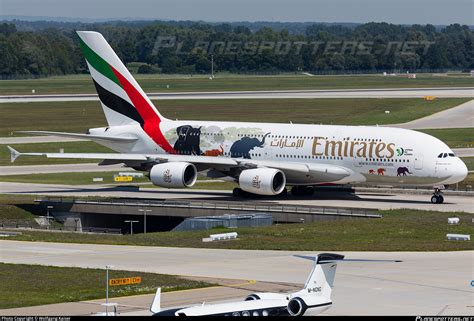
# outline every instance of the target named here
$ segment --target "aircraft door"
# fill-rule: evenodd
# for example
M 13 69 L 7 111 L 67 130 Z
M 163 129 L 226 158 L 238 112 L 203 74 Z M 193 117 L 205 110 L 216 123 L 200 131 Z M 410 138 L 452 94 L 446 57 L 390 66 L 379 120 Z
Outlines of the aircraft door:
M 423 169 L 423 155 L 421 154 L 416 154 L 415 157 L 415 168 L 416 170 L 420 170 Z

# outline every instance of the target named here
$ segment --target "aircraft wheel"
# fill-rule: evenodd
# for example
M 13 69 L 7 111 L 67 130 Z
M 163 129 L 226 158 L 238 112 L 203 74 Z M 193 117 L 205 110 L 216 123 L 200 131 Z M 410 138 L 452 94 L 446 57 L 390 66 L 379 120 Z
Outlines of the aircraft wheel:
M 304 195 L 311 196 L 314 194 L 314 188 L 310 186 L 306 187 L 304 189 Z
M 434 195 L 431 197 L 431 203 L 433 204 L 437 204 L 438 202 L 438 196 Z
M 301 188 L 298 186 L 293 186 L 291 189 L 291 193 L 293 196 L 297 196 L 301 195 Z
M 444 202 L 444 197 L 441 195 L 439 195 L 438 198 L 438 203 L 441 204 Z
M 242 189 L 238 188 L 234 188 L 232 193 L 234 197 L 241 197 L 243 193 Z

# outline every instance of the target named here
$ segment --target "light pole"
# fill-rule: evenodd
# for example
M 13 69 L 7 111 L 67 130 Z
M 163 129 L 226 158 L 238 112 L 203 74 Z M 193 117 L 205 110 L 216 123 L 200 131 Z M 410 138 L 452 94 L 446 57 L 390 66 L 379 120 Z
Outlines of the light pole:
M 211 54 L 211 77 L 213 80 L 214 76 L 214 67 L 213 54 Z
M 113 268 L 113 266 L 111 265 L 107 265 L 106 268 L 106 306 L 106 316 L 108 316 L 108 302 L 109 284 L 109 269 Z
M 147 231 L 146 219 L 147 217 L 147 212 L 151 212 L 153 210 L 147 209 L 140 209 L 137 211 L 142 212 L 143 212 L 144 216 L 144 232 L 146 235 Z
M 123 221 L 126 223 L 130 223 L 131 229 L 131 235 L 133 235 L 133 223 L 137 223 L 140 221 L 134 220 L 127 220 Z
M 49 229 L 50 215 L 50 209 L 52 209 L 55 207 L 50 205 L 48 206 L 47 207 L 47 229 Z

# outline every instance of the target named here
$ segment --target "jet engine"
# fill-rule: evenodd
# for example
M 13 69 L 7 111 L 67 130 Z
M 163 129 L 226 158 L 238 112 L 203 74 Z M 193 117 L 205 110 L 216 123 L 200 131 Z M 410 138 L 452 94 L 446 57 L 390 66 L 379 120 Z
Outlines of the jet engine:
M 258 300 L 287 300 L 287 295 L 283 294 L 275 293 L 253 293 L 255 294 L 248 295 L 245 299 L 245 301 Z
M 303 316 L 306 311 L 308 307 L 302 298 L 298 297 L 294 298 L 292 298 L 288 303 L 287 309 L 290 315 L 293 316 Z
M 268 168 L 257 168 L 255 169 L 250 169 L 242 171 L 239 177 L 239 184 L 241 189 L 247 192 L 260 195 L 276 195 L 282 192 L 285 187 L 286 183 L 286 179 L 285 174 L 281 171 L 276 169 Z
M 194 185 L 197 179 L 197 169 L 193 164 L 185 162 L 169 162 L 155 165 L 151 168 L 150 173 L 150 179 L 154 185 L 162 187 L 173 188 L 179 188 L 190 187 Z

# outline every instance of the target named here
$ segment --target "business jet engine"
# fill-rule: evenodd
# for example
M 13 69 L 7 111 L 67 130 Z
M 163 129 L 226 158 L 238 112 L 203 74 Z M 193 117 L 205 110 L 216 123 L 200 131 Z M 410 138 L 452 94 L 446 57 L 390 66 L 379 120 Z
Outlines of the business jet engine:
M 286 300 L 287 296 L 286 294 L 274 293 L 256 293 L 248 295 L 245 299 L 245 301 L 260 300 Z
M 308 307 L 302 298 L 296 297 L 297 298 L 292 298 L 288 303 L 287 309 L 290 315 L 293 316 L 303 316 L 306 311 Z
M 242 171 L 239 177 L 239 182 L 240 188 L 244 191 L 255 194 L 262 195 L 276 195 L 282 192 L 285 187 L 286 183 L 286 178 L 285 174 L 281 171 L 277 169 L 267 168 L 256 168 Z
M 153 184 L 161 187 L 174 188 L 181 188 L 190 187 L 194 185 L 197 179 L 197 169 L 193 164 L 185 162 L 168 162 L 166 163 L 158 164 L 153 166 L 150 171 L 150 179 Z

